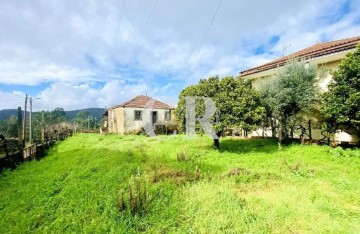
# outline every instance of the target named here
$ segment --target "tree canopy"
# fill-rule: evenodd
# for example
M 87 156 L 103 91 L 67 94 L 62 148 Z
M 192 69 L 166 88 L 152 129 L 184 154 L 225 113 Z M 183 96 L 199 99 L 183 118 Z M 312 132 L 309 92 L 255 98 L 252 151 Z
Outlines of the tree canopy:
M 291 61 L 281 69 L 279 71 L 274 77 L 263 82 L 260 88 L 261 98 L 263 104 L 266 108 L 268 117 L 275 118 L 278 123 L 277 128 L 279 143 L 281 145 L 282 140 L 288 136 L 288 124 L 297 114 L 306 112 L 310 110 L 317 99 L 318 90 L 315 84 L 317 80 L 316 66 L 302 61 L 299 62 Z
M 360 128 L 360 45 L 358 45 L 357 50 L 353 53 L 348 54 L 346 58 L 341 62 L 338 70 L 333 73 L 333 78 L 328 87 L 328 92 L 323 94 L 324 101 L 322 110 L 329 128 L 335 130 L 341 127 L 357 129 L 359 136 Z
M 227 77 L 221 79 L 217 76 L 200 80 L 198 84 L 190 86 L 181 91 L 179 98 L 178 107 L 176 112 L 180 125 L 180 129 L 185 129 L 185 124 L 186 118 L 185 111 L 185 97 L 191 96 L 196 97 L 196 117 L 203 117 L 205 110 L 205 105 L 204 100 L 200 97 L 209 97 L 216 105 L 216 111 L 214 117 L 211 118 L 213 128 L 219 137 L 220 137 L 225 130 L 235 127 L 240 127 L 247 130 L 253 129 L 260 124 L 264 114 L 264 109 L 260 104 L 260 98 L 258 93 L 252 86 L 250 82 L 239 78 Z M 218 146 L 219 142 L 218 140 L 214 139 L 215 146 Z M 198 123 L 197 125 L 197 131 L 201 131 Z

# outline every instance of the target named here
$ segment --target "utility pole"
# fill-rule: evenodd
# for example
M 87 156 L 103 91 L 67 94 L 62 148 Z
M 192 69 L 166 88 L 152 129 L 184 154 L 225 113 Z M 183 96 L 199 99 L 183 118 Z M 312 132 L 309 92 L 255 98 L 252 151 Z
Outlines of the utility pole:
M 42 116 L 41 127 L 41 142 L 43 146 L 44 144 L 44 139 L 45 141 L 44 137 L 45 135 L 44 122 L 44 112 L 42 112 Z
M 26 93 L 25 102 L 24 116 L 23 121 L 22 136 L 23 143 L 23 147 L 25 147 L 25 141 L 26 143 L 25 137 L 26 127 L 26 123 L 27 107 L 27 101 L 28 97 Z
M 30 103 L 30 107 L 29 120 L 29 141 L 31 145 L 32 143 L 32 97 L 29 98 Z
M 22 128 L 22 114 L 21 107 L 18 107 L 18 132 L 19 146 L 19 150 L 21 157 L 22 159 L 23 157 L 23 145 Z
M 90 117 L 88 117 L 88 129 L 90 129 Z

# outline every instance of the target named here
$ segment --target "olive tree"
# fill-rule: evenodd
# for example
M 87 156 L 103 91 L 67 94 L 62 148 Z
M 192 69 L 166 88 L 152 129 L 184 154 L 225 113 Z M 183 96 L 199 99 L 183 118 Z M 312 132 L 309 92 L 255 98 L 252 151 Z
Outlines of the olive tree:
M 266 109 L 268 117 L 274 118 L 277 123 L 276 127 L 279 145 L 280 147 L 283 140 L 288 137 L 289 128 L 289 123 L 300 113 L 306 113 L 310 111 L 318 98 L 318 89 L 315 84 L 317 81 L 317 74 L 315 65 L 302 61 L 299 62 L 291 61 L 281 68 L 275 76 L 263 81 L 260 87 L 261 98 L 262 102 Z

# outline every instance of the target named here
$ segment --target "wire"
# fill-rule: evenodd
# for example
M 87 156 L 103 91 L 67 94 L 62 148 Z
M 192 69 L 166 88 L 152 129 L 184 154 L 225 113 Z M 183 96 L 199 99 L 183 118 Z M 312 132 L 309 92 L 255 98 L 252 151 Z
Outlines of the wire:
M 123 0 L 122 4 L 120 8 L 120 16 L 116 32 L 115 39 L 115 50 L 117 46 L 118 37 L 120 26 L 122 19 L 123 14 L 124 16 L 123 11 L 125 3 L 126 0 Z
M 154 2 L 153 8 L 150 11 L 150 13 L 147 18 L 145 22 L 144 27 L 143 27 L 145 30 L 149 28 L 147 27 L 149 23 L 151 18 L 152 18 L 153 14 L 154 13 L 159 1 L 160 0 L 156 0 L 155 4 Z M 142 37 L 143 34 L 142 31 L 139 31 L 139 35 L 134 41 L 134 42 L 139 41 Z M 136 51 L 134 47 L 134 52 L 131 58 L 134 57 L 135 57 Z
M 23 98 L 19 99 L 21 98 L 15 98 L 11 99 L 1 99 L 1 102 L 6 101 L 17 101 L 15 100 L 20 101 L 21 99 L 21 102 Z
M 136 27 L 134 26 L 137 18 L 140 6 L 141 0 L 139 0 L 137 5 L 136 8 L 135 14 L 133 20 L 131 21 L 130 19 L 130 25 L 134 28 Z M 125 42 L 124 44 L 129 42 L 129 34 L 126 38 Z M 123 50 L 122 48 L 121 52 Z
M 212 18 L 208 27 L 201 42 L 200 46 L 197 51 L 195 58 L 196 59 L 203 45 L 203 43 L 204 43 L 208 33 L 209 32 L 212 25 L 214 21 L 215 17 L 216 17 L 218 12 L 223 0 L 220 0 L 215 12 L 215 13 Z
M 3 89 L 5 88 L 0 88 L 0 90 L 8 94 L 9 95 L 14 95 L 21 98 L 26 98 L 24 97 L 19 95 L 11 92 L 7 90 Z

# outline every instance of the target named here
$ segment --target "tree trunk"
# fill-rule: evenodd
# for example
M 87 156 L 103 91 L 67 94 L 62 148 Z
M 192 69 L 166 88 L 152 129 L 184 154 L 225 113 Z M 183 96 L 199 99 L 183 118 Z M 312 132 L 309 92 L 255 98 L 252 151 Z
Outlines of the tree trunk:
M 278 139 L 278 146 L 279 150 L 281 149 L 281 145 L 283 140 L 283 131 L 282 126 L 283 128 L 281 121 L 279 124 Z
M 214 147 L 218 149 L 220 148 L 220 141 L 219 143 L 220 139 L 220 138 L 222 134 L 222 132 L 218 132 L 216 133 L 218 137 L 218 139 L 215 139 L 214 137 Z
M 218 149 L 220 148 L 219 139 L 214 139 L 214 147 Z
M 281 145 L 283 141 L 287 136 L 286 129 L 286 120 L 282 119 L 280 119 L 279 122 L 278 140 L 278 145 L 279 149 L 281 149 Z
M 272 137 L 275 138 L 276 138 L 276 134 L 277 136 L 276 131 L 276 125 L 275 127 L 276 123 L 273 118 L 272 116 L 270 119 L 271 130 L 272 132 Z

